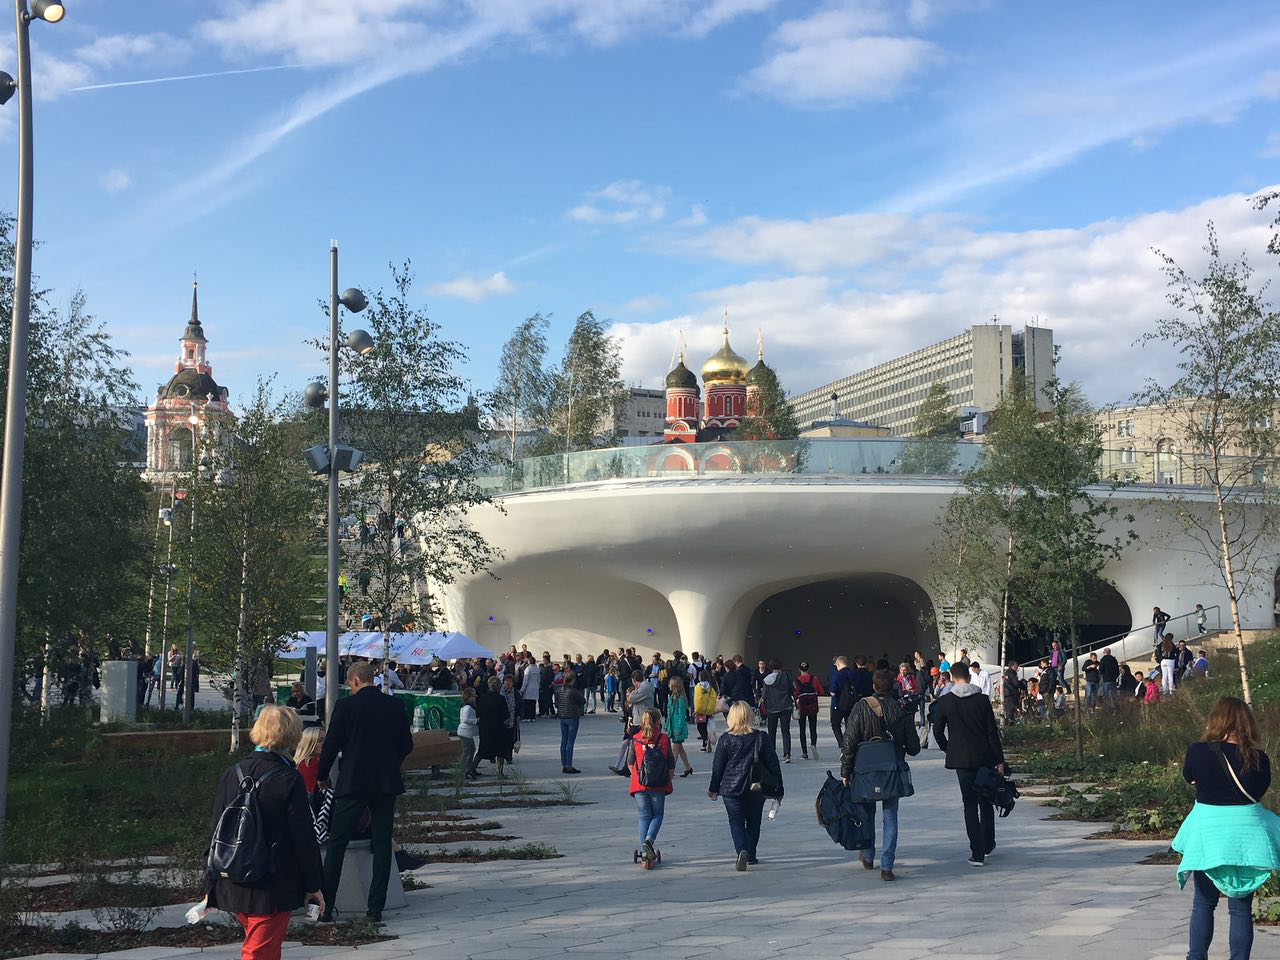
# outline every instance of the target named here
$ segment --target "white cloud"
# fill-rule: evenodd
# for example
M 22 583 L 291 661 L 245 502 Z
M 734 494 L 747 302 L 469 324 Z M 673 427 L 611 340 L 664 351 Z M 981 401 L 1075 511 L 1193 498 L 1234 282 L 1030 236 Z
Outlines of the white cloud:
M 108 192 L 112 194 L 120 192 L 130 186 L 131 178 L 127 171 L 120 168 L 112 168 L 104 173 L 100 179 L 101 186 Z
M 647 185 L 637 180 L 619 180 L 611 183 L 601 189 L 589 192 L 584 202 L 570 209 L 566 215 L 572 220 L 593 225 L 607 224 L 614 225 L 654 224 L 666 217 L 667 205 L 671 191 L 668 187 L 657 185 Z
M 719 261 L 758 268 L 778 267 L 796 271 L 707 290 L 693 297 L 694 311 L 657 323 L 619 323 L 614 331 L 624 338 L 624 378 L 654 385 L 665 372 L 676 330 L 685 328 L 694 366 L 717 347 L 721 312 L 728 303 L 733 346 L 742 355 L 750 354 L 757 327 L 764 330 L 766 357 L 792 392 L 808 389 L 949 336 L 994 316 L 1020 327 L 1038 316 L 1064 350 L 1064 375 L 1081 381 L 1095 403 L 1127 399 L 1150 376 L 1167 376 L 1175 359 L 1156 347 L 1133 348 L 1134 342 L 1168 311 L 1165 278 L 1152 248 L 1158 246 L 1194 273 L 1203 265 L 1206 221 L 1214 220 L 1225 256 L 1251 252 L 1260 281 L 1280 278 L 1276 261 L 1261 254 L 1271 234 L 1267 215 L 1253 210 L 1246 194 L 1229 194 L 1180 209 L 1095 222 L 1079 228 L 1018 231 L 984 231 L 974 222 L 933 217 L 865 219 L 858 215 L 803 221 L 769 221 L 753 217 L 704 232 L 703 254 Z
M 767 60 L 744 77 L 744 87 L 798 106 L 838 107 L 895 97 L 941 56 L 937 46 L 918 37 L 894 34 L 898 15 L 877 3 L 856 3 L 826 8 L 806 17 L 782 23 L 770 41 L 777 48 Z
M 1280 132 L 1272 132 L 1268 134 L 1266 142 L 1264 146 L 1259 152 L 1259 156 L 1266 158 L 1280 158 Z
M 1268 70 L 1263 73 L 1258 85 L 1258 91 L 1264 96 L 1273 99 L 1280 99 L 1280 70 Z
M 516 285 L 510 281 L 504 272 L 499 271 L 487 277 L 460 276 L 451 280 L 437 284 L 429 288 L 432 292 L 446 296 L 463 299 L 473 302 L 479 302 L 490 297 L 508 294 L 516 290 Z
M 690 36 L 700 37 L 739 17 L 764 11 L 774 6 L 778 0 L 712 0 L 706 6 L 694 11 L 690 17 L 686 26 L 686 31 Z
M 704 226 L 708 221 L 708 217 L 702 205 L 698 204 L 694 204 L 687 215 L 675 222 L 675 226 L 688 228 Z

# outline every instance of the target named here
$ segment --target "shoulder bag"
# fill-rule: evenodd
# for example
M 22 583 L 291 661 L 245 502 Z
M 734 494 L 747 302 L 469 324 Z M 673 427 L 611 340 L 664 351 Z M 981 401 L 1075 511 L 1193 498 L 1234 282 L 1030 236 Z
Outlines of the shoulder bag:
M 1220 743 L 1214 742 L 1209 744 L 1210 748 L 1218 757 L 1220 761 L 1239 790 L 1252 804 L 1257 804 L 1262 801 L 1252 796 L 1244 787 L 1225 755 Z
M 858 802 L 870 802 L 914 796 L 914 790 L 909 767 L 885 723 L 882 704 L 873 696 L 862 700 L 879 720 L 881 736 L 859 743 L 849 784 L 852 798 Z
M 778 777 L 774 775 L 760 759 L 761 743 L 765 734 L 756 730 L 753 746 L 753 760 L 750 775 L 749 791 L 762 794 L 766 798 L 779 798 L 782 794 L 782 785 Z

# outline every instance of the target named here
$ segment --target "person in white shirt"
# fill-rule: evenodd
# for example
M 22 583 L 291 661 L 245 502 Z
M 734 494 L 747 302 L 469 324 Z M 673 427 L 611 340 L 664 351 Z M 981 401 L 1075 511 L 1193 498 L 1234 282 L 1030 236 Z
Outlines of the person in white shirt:
M 475 707 L 476 694 L 474 689 L 467 687 L 462 690 L 459 724 L 456 732 L 460 739 L 462 748 L 461 760 L 468 778 L 475 779 L 478 775 L 479 730 L 477 713 Z
M 991 696 L 992 686 L 990 675 L 987 671 L 983 670 L 977 661 L 975 660 L 969 662 L 970 672 L 970 682 L 979 688 L 980 692 L 989 698 Z

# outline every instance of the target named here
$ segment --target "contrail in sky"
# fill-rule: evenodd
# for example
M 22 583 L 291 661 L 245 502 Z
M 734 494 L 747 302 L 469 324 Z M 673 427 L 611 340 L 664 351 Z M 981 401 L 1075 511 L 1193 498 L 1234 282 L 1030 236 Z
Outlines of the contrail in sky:
M 232 70 L 155 78 L 139 80 L 104 83 L 88 85 L 71 88 L 70 92 L 74 92 L 170 82 L 281 70 L 302 68 L 303 64 L 285 64 Z

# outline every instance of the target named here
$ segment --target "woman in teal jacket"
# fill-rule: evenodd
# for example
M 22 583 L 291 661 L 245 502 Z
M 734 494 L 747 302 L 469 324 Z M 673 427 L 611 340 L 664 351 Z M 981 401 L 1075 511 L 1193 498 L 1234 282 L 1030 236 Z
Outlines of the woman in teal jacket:
M 1193 897 L 1189 931 L 1188 960 L 1206 960 L 1213 933 L 1213 915 L 1222 895 L 1228 897 L 1229 929 L 1229 955 L 1232 960 L 1248 960 L 1253 940 L 1252 901 L 1254 893 L 1280 865 L 1280 818 L 1263 807 L 1260 800 L 1272 783 L 1269 756 L 1258 747 L 1261 732 L 1249 707 L 1237 697 L 1222 697 L 1211 712 L 1202 741 L 1189 745 L 1184 762 L 1184 778 L 1196 787 L 1196 802 L 1170 846 L 1182 856 L 1177 873 L 1180 886 L 1192 879 Z
M 671 743 L 674 755 L 681 760 L 685 768 L 681 776 L 686 777 L 691 775 L 694 771 L 683 745 L 688 736 L 688 726 L 689 706 L 682 679 L 673 676 L 668 682 L 669 693 L 664 728 Z

